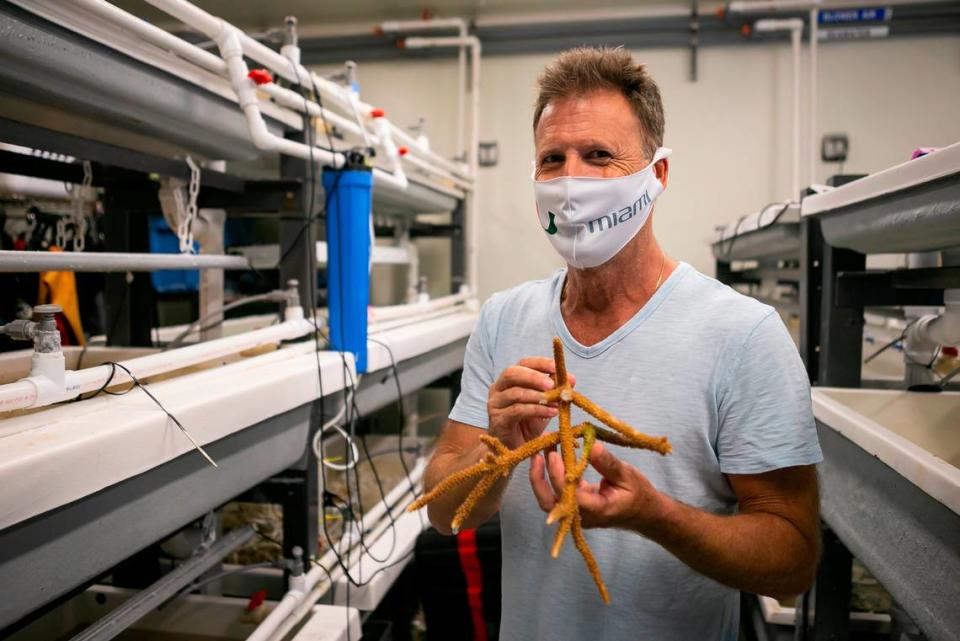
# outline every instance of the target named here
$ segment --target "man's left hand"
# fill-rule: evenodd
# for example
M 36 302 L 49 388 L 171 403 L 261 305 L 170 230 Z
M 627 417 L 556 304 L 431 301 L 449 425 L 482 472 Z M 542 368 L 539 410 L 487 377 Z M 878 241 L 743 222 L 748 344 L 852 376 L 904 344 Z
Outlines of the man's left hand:
M 590 463 L 602 476 L 601 482 L 593 484 L 582 479 L 576 493 L 584 528 L 608 527 L 625 528 L 644 534 L 649 525 L 656 522 L 665 498 L 638 469 L 620 460 L 601 444 L 596 442 L 590 452 Z M 541 454 L 533 458 L 530 465 L 530 480 L 533 492 L 541 509 L 548 514 L 559 500 L 563 490 L 565 470 L 560 453 L 551 450 L 545 457 Z

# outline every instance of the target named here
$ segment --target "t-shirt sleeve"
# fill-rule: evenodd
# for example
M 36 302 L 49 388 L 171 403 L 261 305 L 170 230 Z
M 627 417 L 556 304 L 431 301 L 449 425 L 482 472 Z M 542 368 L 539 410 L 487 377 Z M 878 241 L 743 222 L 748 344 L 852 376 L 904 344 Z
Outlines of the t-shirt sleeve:
M 719 420 L 717 451 L 721 472 L 731 474 L 756 474 L 787 467 L 820 463 L 822 459 L 811 406 L 809 380 L 797 350 L 778 314 L 773 310 L 757 324 L 732 359 L 732 366 L 727 370 L 726 381 L 719 395 Z
M 496 333 L 496 296 L 490 299 L 483 305 L 477 322 L 468 340 L 465 352 L 460 393 L 449 416 L 451 420 L 482 428 L 488 428 L 487 398 L 490 387 L 496 379 L 494 368 L 493 337 Z

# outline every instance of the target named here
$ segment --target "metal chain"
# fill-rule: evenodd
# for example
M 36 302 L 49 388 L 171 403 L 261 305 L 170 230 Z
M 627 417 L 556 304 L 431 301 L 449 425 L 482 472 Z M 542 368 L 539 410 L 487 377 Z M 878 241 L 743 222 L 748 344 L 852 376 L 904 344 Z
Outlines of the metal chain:
M 56 224 L 55 245 L 59 248 L 65 250 L 66 246 L 67 223 L 66 218 L 59 218 Z
M 181 253 L 194 253 L 194 237 L 192 227 L 198 211 L 197 202 L 200 185 L 200 168 L 190 156 L 186 156 L 186 161 L 191 173 L 188 186 L 188 201 L 186 205 L 186 215 L 181 218 L 178 225 L 178 231 L 179 246 Z
M 86 159 L 82 164 L 83 170 L 83 178 L 80 185 L 65 183 L 65 188 L 71 199 L 71 212 L 68 217 L 74 228 L 73 243 L 73 251 L 83 252 L 85 248 L 85 240 L 88 224 L 84 209 L 85 202 L 91 196 L 92 174 L 92 164 Z M 61 219 L 57 224 L 57 245 L 62 249 L 66 250 L 66 219 Z
M 85 250 L 85 241 L 88 223 L 84 208 L 85 199 L 88 199 L 92 192 L 91 188 L 92 184 L 92 165 L 90 161 L 84 159 L 83 164 L 83 170 L 84 174 L 79 197 L 75 202 L 74 207 L 74 224 L 75 226 L 73 244 L 74 244 L 74 251 L 81 252 Z

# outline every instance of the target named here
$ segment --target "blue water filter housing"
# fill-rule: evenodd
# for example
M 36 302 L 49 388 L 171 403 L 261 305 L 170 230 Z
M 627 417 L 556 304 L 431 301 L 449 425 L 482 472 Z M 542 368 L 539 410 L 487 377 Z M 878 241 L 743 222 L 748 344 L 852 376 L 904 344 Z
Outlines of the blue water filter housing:
M 369 303 L 372 207 L 372 171 L 361 165 L 348 165 L 342 169 L 324 168 L 322 179 L 325 194 L 326 212 L 328 305 L 330 345 L 333 350 L 354 353 L 357 373 L 365 373 L 367 364 L 367 312 Z

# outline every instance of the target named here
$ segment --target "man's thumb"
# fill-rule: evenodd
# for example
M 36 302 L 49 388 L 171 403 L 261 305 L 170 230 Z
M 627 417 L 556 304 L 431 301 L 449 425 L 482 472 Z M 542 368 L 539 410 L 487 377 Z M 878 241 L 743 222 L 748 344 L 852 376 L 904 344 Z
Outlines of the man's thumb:
M 604 478 L 612 482 L 616 482 L 623 479 L 625 475 L 625 464 L 611 453 L 600 443 L 596 443 L 592 448 L 590 454 L 590 463 Z

